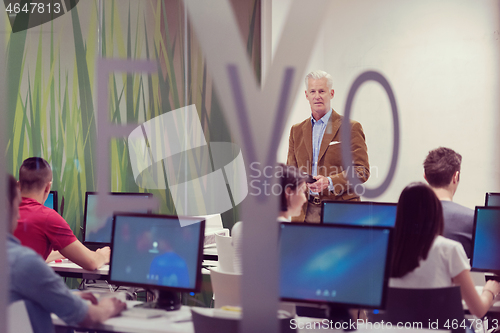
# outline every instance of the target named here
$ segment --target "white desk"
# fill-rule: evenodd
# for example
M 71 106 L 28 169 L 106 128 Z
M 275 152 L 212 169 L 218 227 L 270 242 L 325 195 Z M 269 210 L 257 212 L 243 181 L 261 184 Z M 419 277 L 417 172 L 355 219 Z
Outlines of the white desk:
M 90 328 L 102 331 L 111 332 L 142 333 L 194 333 L 194 328 L 193 324 L 189 319 L 191 314 L 190 307 L 184 306 L 179 311 L 166 312 L 162 317 L 151 318 L 145 319 L 121 316 L 109 319 L 102 324 L 96 327 Z M 307 318 L 303 317 L 293 318 L 298 325 L 297 332 L 302 333 L 331 332 L 344 332 L 341 330 L 320 328 L 314 329 L 308 328 L 321 321 L 320 319 Z M 417 329 L 385 329 L 367 328 L 360 326 L 356 332 L 361 333 L 381 333 L 386 332 L 423 333 L 439 333 L 450 332 L 445 330 Z M 53 314 L 51 319 L 55 325 L 66 327 L 66 324 Z M 138 303 L 133 301 L 126 301 L 129 308 Z M 209 312 L 214 309 L 204 309 L 203 312 Z
M 497 297 L 497 301 L 494 302 L 492 306 L 488 311 L 488 313 L 500 313 L 500 299 L 499 301 Z M 480 296 L 482 294 L 483 286 L 475 286 L 476 290 Z M 462 300 L 462 302 L 464 309 L 468 314 L 469 312 L 469 311 L 465 301 Z
M 190 307 L 182 306 L 180 310 L 169 312 L 165 311 L 165 315 L 160 317 L 143 319 L 139 318 L 121 316 L 109 319 L 99 326 L 90 328 L 101 331 L 114 332 L 139 333 L 194 333 L 194 328 L 191 320 L 185 321 L 186 318 L 190 318 Z M 53 325 L 65 327 L 68 326 L 60 319 L 56 315 L 52 314 Z M 127 301 L 128 308 L 130 308 L 134 305 L 141 302 L 133 301 Z M 177 322 L 177 318 L 184 321 Z
M 100 269 L 93 271 L 89 271 L 84 269 L 80 266 L 72 262 L 64 262 L 60 263 L 52 262 L 48 264 L 55 272 L 64 277 L 82 278 L 88 280 L 101 280 L 109 278 L 109 265 L 103 265 Z M 202 266 L 207 266 L 216 267 L 218 261 L 206 260 L 202 262 Z M 202 268 L 202 274 L 210 274 L 209 270 Z
M 62 276 L 66 277 L 70 277 L 81 278 L 89 280 L 96 280 L 108 278 L 109 272 L 109 265 L 105 265 L 98 269 L 94 271 L 89 271 L 84 269 L 80 266 L 72 262 L 66 262 L 58 263 L 52 262 L 48 264 L 54 271 Z

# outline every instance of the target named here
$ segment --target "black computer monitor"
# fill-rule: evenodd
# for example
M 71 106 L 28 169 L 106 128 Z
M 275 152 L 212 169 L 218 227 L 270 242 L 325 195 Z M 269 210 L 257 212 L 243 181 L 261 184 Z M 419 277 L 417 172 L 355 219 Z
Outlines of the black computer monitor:
M 475 210 L 474 222 L 473 245 L 471 260 L 471 268 L 475 271 L 489 272 L 500 271 L 500 207 L 476 207 Z
M 159 291 L 159 297 L 156 303 L 148 304 L 162 309 L 173 310 L 180 308 L 180 299 L 177 292 L 199 292 L 201 285 L 201 269 L 205 222 L 205 218 L 182 217 L 165 215 L 143 214 L 124 214 L 120 213 L 114 216 L 109 277 L 112 284 L 120 285 L 136 286 Z
M 362 202 L 322 201 L 322 206 L 321 219 L 322 223 L 344 224 L 349 225 L 393 227 L 395 226 L 397 203 Z
M 83 225 L 83 241 L 84 245 L 93 250 L 105 246 L 110 245 L 111 241 L 112 222 L 113 216 L 111 215 L 105 218 L 99 218 L 96 213 L 98 193 L 96 192 L 86 192 L 85 197 L 85 203 Z M 148 198 L 153 195 L 150 193 L 135 193 L 115 192 L 111 192 L 111 199 L 119 202 L 124 196 L 142 198 Z M 135 211 L 130 211 L 130 212 L 141 213 L 151 213 L 147 208 L 143 210 Z M 124 207 L 119 211 L 124 212 L 129 212 L 128 208 Z
M 58 195 L 57 191 L 50 191 L 49 195 L 48 195 L 47 199 L 44 203 L 45 206 L 49 208 L 54 209 L 57 213 L 58 211 Z
M 349 308 L 369 308 L 384 309 L 386 290 L 389 276 L 391 233 L 392 228 L 376 227 L 367 227 L 325 224 L 283 223 L 280 226 L 280 296 L 282 300 L 303 303 L 320 303 L 327 304 L 332 308 L 339 312 L 339 318 L 343 318 Z
M 486 193 L 485 202 L 485 206 L 489 206 L 500 207 L 500 193 L 496 193 L 490 192 L 491 193 Z

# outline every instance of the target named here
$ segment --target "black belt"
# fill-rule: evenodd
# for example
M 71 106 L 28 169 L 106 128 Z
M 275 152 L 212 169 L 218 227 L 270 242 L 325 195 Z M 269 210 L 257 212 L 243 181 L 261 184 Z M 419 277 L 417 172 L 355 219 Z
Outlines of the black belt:
M 318 196 L 309 195 L 308 200 L 311 203 L 315 205 L 320 205 L 321 203 L 320 197 Z

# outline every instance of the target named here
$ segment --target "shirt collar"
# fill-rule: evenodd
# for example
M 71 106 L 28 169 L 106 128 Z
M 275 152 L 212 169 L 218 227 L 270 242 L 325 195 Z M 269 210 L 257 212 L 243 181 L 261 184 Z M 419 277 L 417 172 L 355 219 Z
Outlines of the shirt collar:
M 332 109 L 329 109 L 331 110 L 327 113 L 321 118 L 317 121 L 316 121 L 312 115 L 311 116 L 311 122 L 313 126 L 314 126 L 316 122 L 322 122 L 322 123 L 326 124 L 331 116 L 332 112 Z
M 38 201 L 32 198 L 24 197 L 22 197 L 21 205 L 33 204 L 37 204 L 41 205 Z
M 19 238 L 18 240 L 14 235 L 9 232 L 7 236 L 8 241 L 13 242 L 17 244 L 20 244 Z

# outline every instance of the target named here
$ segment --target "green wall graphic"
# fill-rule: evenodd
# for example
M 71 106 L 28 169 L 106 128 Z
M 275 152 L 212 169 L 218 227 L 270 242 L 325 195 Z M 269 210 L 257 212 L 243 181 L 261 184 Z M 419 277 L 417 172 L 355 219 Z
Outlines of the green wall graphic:
M 110 0 L 98 1 L 81 1 L 66 14 L 33 28 L 8 34 L 7 39 L 8 97 L 8 145 L 5 151 L 7 169 L 17 177 L 20 164 L 26 157 L 39 156 L 48 160 L 54 170 L 53 189 L 59 192 L 60 204 L 64 205 L 63 216 L 78 237 L 83 218 L 84 192 L 95 190 L 97 181 L 95 171 L 95 150 L 97 144 L 102 144 L 96 136 L 97 128 L 95 117 L 95 63 L 99 54 L 107 58 L 150 59 L 158 62 L 158 73 L 152 75 L 115 73 L 110 78 L 109 118 L 117 124 L 140 123 L 185 105 L 196 104 L 207 142 L 231 142 L 231 134 L 222 114 L 207 66 L 200 46 L 188 21 L 186 31 L 184 7 L 181 0 Z M 260 80 L 260 0 L 239 1 L 233 0 L 233 7 L 240 23 L 240 31 L 257 76 Z M 109 190 L 123 192 L 146 192 L 135 184 L 129 160 L 126 139 L 111 141 L 110 167 L 112 179 Z M 176 213 L 169 190 L 153 190 L 154 195 L 161 201 L 160 213 Z M 231 227 L 238 215 L 236 208 L 223 215 L 225 227 Z M 99 17 L 103 17 L 100 29 Z

